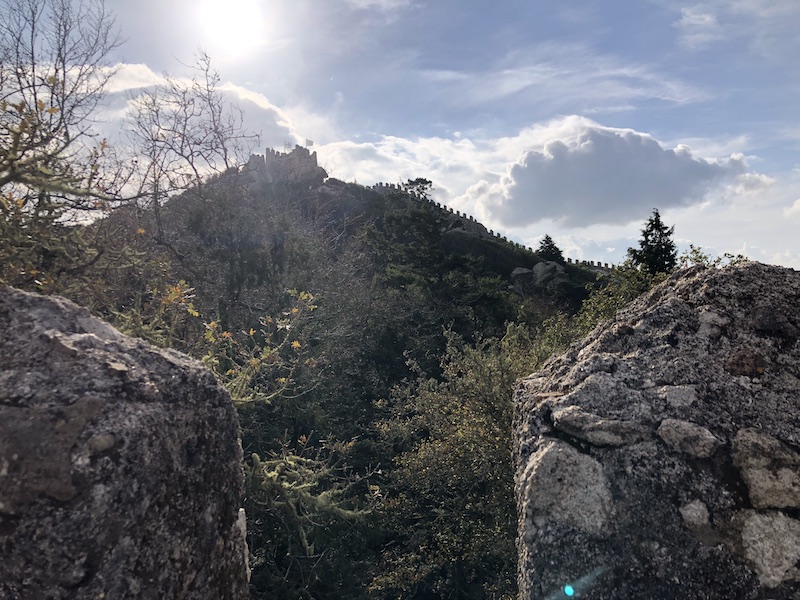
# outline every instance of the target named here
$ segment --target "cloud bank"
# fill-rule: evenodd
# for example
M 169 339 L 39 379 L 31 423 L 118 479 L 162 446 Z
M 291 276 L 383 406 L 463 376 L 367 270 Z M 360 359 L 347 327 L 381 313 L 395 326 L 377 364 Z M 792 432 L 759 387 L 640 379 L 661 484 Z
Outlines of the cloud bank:
M 527 149 L 508 169 L 498 184 L 489 188 L 484 184 L 473 185 L 467 195 L 482 208 L 481 212 L 492 216 L 505 226 L 518 227 L 548 219 L 563 227 L 581 227 L 596 224 L 623 224 L 640 219 L 654 207 L 661 209 L 686 206 L 702 202 L 705 195 L 712 187 L 745 172 L 744 158 L 736 155 L 724 161 L 712 161 L 696 156 L 688 146 L 666 148 L 650 135 L 631 130 L 606 127 L 584 118 L 569 117 L 554 125 L 553 136 L 540 141 L 540 147 Z

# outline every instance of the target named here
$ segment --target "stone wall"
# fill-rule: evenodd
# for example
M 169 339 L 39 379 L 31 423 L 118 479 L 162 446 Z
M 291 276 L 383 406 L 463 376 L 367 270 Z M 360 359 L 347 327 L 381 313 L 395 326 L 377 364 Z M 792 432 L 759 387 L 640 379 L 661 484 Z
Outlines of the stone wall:
M 316 152 L 310 152 L 307 148 L 297 145 L 290 153 L 284 153 L 267 148 L 265 155 L 253 154 L 244 168 L 245 172 L 250 173 L 253 178 L 260 181 L 298 183 L 307 183 L 311 185 L 321 185 L 328 175 L 323 168 L 319 167 Z

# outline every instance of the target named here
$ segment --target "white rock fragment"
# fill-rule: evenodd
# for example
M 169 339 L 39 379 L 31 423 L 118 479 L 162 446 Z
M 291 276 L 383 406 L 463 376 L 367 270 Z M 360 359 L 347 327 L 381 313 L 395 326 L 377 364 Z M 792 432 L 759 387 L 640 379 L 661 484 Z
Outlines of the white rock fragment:
M 659 395 L 673 408 L 686 408 L 694 404 L 697 400 L 697 393 L 693 385 L 679 385 L 677 386 L 664 386 L 658 390 Z
M 751 502 L 755 508 L 800 508 L 800 455 L 775 438 L 755 428 L 746 428 L 739 431 L 733 441 L 733 453 L 734 461 L 747 485 Z
M 679 508 L 679 511 L 687 527 L 693 530 L 700 529 L 709 525 L 709 521 L 710 517 L 709 512 L 705 504 L 699 500 L 695 500 Z
M 545 442 L 530 458 L 521 480 L 521 498 L 527 524 L 540 528 L 551 522 L 562 523 L 590 533 L 598 533 L 606 527 L 612 512 L 612 498 L 607 480 L 601 464 L 590 456 L 583 454 L 564 442 L 553 440 Z
M 664 419 L 658 429 L 656 434 L 666 443 L 674 449 L 699 458 L 709 458 L 723 443 L 707 429 L 691 422 L 674 419 Z
M 800 558 L 800 522 L 777 511 L 761 514 L 754 511 L 746 511 L 742 531 L 742 541 L 745 557 L 753 566 L 763 586 L 771 588 L 777 587 L 790 576 L 790 572 Z
M 596 414 L 584 411 L 579 406 L 567 406 L 553 412 L 553 419 L 555 428 L 597 446 L 619 446 L 637 442 L 644 438 L 649 431 L 647 427 L 630 420 L 610 419 Z

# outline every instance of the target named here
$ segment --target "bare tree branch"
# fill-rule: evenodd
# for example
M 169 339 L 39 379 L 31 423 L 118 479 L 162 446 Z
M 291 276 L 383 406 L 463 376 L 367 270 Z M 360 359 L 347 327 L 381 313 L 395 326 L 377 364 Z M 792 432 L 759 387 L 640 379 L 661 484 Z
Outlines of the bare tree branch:
M 5 0 L 0 10 L 0 191 L 7 192 L 10 186 L 16 188 L 16 194 L 35 195 L 44 190 L 57 196 L 83 199 L 69 203 L 77 209 L 93 206 L 93 198 L 109 196 L 108 182 L 104 180 L 100 166 L 107 146 L 92 133 L 91 117 L 104 95 L 106 85 L 115 72 L 108 63 L 109 55 L 121 42 L 113 18 L 106 10 L 101 0 Z

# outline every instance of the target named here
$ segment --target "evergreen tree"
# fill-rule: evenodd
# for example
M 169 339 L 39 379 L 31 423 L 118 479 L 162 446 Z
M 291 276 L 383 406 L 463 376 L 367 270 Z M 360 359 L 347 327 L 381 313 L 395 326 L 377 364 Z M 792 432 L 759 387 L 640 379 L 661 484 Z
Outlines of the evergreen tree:
M 542 241 L 540 243 L 537 253 L 543 260 L 554 261 L 564 263 L 565 260 L 561 251 L 550 236 L 546 234 Z
M 677 268 L 677 249 L 672 238 L 674 227 L 667 227 L 662 221 L 658 209 L 654 209 L 652 215 L 645 224 L 639 244 L 639 249 L 629 248 L 628 255 L 634 266 L 652 275 L 659 273 L 670 273 Z
M 408 179 L 406 183 L 402 184 L 403 189 L 407 192 L 416 194 L 426 199 L 430 199 L 430 194 L 433 189 L 433 181 L 423 178 L 417 178 L 415 179 Z

